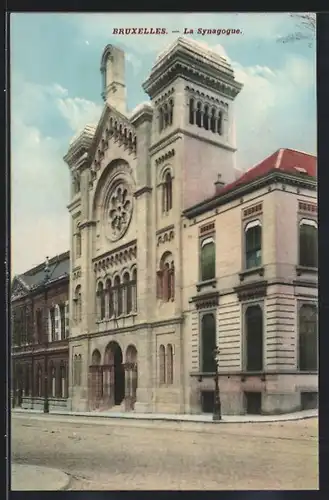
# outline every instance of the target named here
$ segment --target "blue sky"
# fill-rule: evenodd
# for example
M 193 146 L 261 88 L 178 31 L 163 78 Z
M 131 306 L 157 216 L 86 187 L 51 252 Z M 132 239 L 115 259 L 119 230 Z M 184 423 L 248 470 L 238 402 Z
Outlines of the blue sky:
M 12 152 L 11 156 L 12 188 L 12 273 L 20 273 L 42 261 L 46 255 L 51 256 L 69 249 L 69 215 L 66 207 L 69 201 L 69 177 L 68 168 L 62 159 L 73 135 L 88 123 L 97 123 L 103 104 L 101 98 L 100 58 L 105 45 L 112 42 L 126 51 L 126 77 L 128 108 L 132 109 L 140 102 L 148 99 L 141 87 L 147 76 L 158 53 L 177 37 L 171 30 L 189 28 L 222 28 L 240 29 L 243 35 L 189 35 L 223 55 L 231 62 L 238 80 L 245 85 L 236 101 L 237 163 L 242 170 L 248 168 L 281 147 L 289 147 L 316 154 L 316 125 L 315 42 L 310 46 L 308 39 L 282 44 L 281 38 L 302 29 L 298 19 L 286 14 L 130 14 L 17 14 L 11 14 L 11 118 Z M 122 27 L 165 27 L 169 34 L 156 36 L 139 35 L 113 36 L 112 29 Z

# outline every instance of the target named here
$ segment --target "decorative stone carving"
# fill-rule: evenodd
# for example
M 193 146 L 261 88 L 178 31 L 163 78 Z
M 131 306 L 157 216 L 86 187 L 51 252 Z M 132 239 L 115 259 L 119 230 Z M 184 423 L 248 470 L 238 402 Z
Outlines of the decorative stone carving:
M 122 246 L 122 247 L 114 251 L 108 253 L 98 258 L 94 264 L 94 272 L 100 272 L 109 268 L 115 267 L 119 264 L 123 264 L 128 263 L 135 261 L 137 254 L 137 246 L 135 241 L 126 245 Z
M 155 160 L 156 165 L 158 165 L 162 163 L 175 155 L 175 151 L 176 150 L 172 149 L 160 157 Z
M 157 246 L 158 246 L 163 243 L 167 243 L 173 240 L 174 238 L 174 229 L 169 229 L 165 231 L 164 231 L 160 234 L 157 237 Z
M 107 206 L 105 211 L 108 219 L 108 236 L 111 241 L 116 241 L 123 237 L 127 230 L 132 216 L 133 204 L 133 197 L 129 185 L 123 181 L 121 181 L 113 186 L 107 201 Z

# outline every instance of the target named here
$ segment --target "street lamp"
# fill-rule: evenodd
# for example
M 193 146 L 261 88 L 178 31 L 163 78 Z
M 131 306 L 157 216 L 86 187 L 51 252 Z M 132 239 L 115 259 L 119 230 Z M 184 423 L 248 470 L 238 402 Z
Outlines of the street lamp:
M 49 413 L 48 385 L 48 334 L 49 336 L 48 327 L 48 310 L 47 306 L 48 298 L 48 293 L 47 284 L 49 277 L 49 260 L 47 256 L 46 258 L 44 272 L 44 279 L 43 283 L 44 291 L 44 298 L 45 320 L 45 330 L 44 343 L 45 347 L 44 358 L 44 369 L 45 373 L 44 386 L 44 404 L 43 413 Z
M 221 412 L 220 389 L 219 391 L 219 357 L 220 351 L 218 347 L 216 346 L 214 350 L 215 370 L 215 393 L 214 404 L 213 417 L 213 421 L 219 421 L 222 419 Z

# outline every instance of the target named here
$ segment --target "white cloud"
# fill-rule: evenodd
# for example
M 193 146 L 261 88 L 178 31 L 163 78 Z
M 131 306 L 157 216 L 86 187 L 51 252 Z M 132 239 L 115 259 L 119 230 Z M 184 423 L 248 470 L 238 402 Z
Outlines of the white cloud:
M 82 98 L 74 98 L 67 97 L 63 98 L 59 98 L 55 101 L 61 114 L 68 124 L 73 131 L 78 131 L 82 129 L 86 124 L 92 124 L 97 123 L 100 117 L 102 111 L 102 107 L 95 103 Z
M 62 159 L 68 146 L 68 137 L 55 138 L 46 136 L 33 122 L 48 112 L 56 113 L 72 128 L 72 135 L 87 123 L 98 119 L 100 110 L 96 104 L 83 99 L 70 97 L 67 90 L 58 84 L 44 86 L 20 80 L 13 101 L 11 123 L 11 235 L 12 269 L 13 273 L 21 273 L 43 261 L 46 255 L 52 256 L 67 250 L 69 246 L 69 214 L 66 207 L 69 201 L 70 179 L 68 167 Z

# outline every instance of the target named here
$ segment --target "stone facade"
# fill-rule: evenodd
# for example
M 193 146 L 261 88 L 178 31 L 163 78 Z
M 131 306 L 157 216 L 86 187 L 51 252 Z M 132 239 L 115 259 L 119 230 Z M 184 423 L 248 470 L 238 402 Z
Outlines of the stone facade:
M 68 207 L 71 217 L 70 320 L 69 359 L 69 397 L 72 410 L 115 410 L 177 413 L 210 411 L 214 388 L 214 372 L 208 350 L 218 344 L 220 349 L 219 372 L 223 413 L 243 413 L 247 411 L 278 412 L 292 411 L 301 407 L 301 393 L 317 393 L 317 370 L 300 371 L 298 367 L 298 312 L 303 303 L 317 304 L 316 269 L 299 265 L 299 230 L 302 213 L 299 206 L 305 202 L 316 205 L 316 183 L 312 177 L 302 178 L 300 172 L 268 171 L 261 181 L 236 185 L 234 99 L 242 88 L 226 60 L 181 37 L 157 59 L 144 86 L 151 100 L 126 113 L 123 52 L 108 45 L 102 56 L 104 110 L 97 126 L 87 126 L 71 143 L 65 159 L 72 175 L 72 198 Z M 262 354 L 252 371 L 247 362 L 246 319 L 249 305 L 254 306 L 251 321 L 261 321 L 260 346 Z M 246 230 L 257 225 L 261 228 L 261 246 L 253 264 L 246 265 Z M 202 246 L 211 242 L 215 249 L 215 274 L 209 279 L 202 275 Z M 203 324 L 211 331 L 210 312 L 215 320 L 215 338 L 201 342 Z M 230 187 L 221 194 L 221 186 Z
M 69 318 L 68 308 L 69 286 L 69 251 L 49 260 L 47 269 L 48 276 L 45 272 L 45 265 L 41 264 L 21 275 L 14 277 L 11 290 L 12 340 L 12 375 L 11 379 L 12 405 L 35 409 L 43 408 L 45 393 L 45 384 L 48 384 L 49 411 L 56 408 L 67 409 L 68 393 L 68 356 Z

